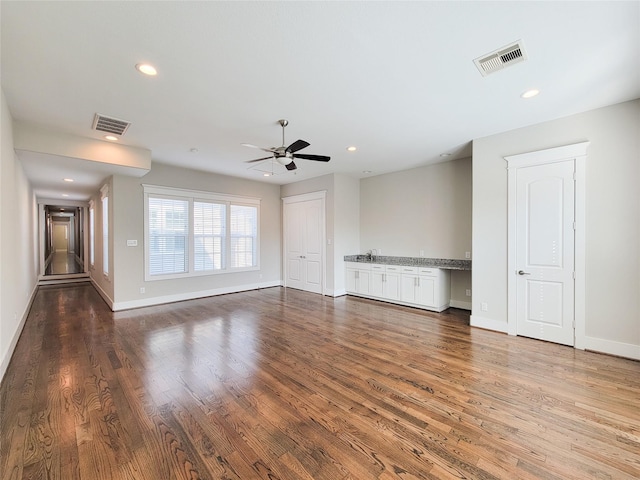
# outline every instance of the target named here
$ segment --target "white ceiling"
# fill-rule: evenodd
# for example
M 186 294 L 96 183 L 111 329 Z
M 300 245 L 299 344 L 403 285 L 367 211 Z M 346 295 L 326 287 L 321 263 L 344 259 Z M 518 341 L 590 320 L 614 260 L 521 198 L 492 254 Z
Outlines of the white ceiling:
M 153 161 L 282 184 L 335 172 L 361 177 L 405 169 L 470 155 L 472 139 L 640 97 L 640 2 L 134 2 L 15 2 L 1 1 L 2 87 L 14 120 L 84 137 L 103 139 L 100 133 L 90 129 L 95 112 L 133 122 L 120 143 L 150 149 Z M 296 160 L 300 169 L 267 178 L 261 174 L 270 164 L 252 168 L 244 161 L 263 156 L 261 152 L 240 145 L 281 146 L 280 118 L 287 118 L 286 144 L 302 137 L 312 145 L 300 152 L 332 156 L 331 163 Z M 521 38 L 529 60 L 483 78 L 472 60 Z M 45 164 L 56 165 L 60 158 L 20 153 L 29 177 Z M 141 76 L 133 67 L 143 61 L 154 63 L 160 74 L 153 78 Z M 53 181 L 36 192 L 39 196 L 60 193 Z M 520 99 L 520 93 L 535 86 L 542 94 L 530 100 Z M 96 163 L 77 161 L 74 169 L 94 168 Z M 354 154 L 345 150 L 350 144 L 359 148 Z

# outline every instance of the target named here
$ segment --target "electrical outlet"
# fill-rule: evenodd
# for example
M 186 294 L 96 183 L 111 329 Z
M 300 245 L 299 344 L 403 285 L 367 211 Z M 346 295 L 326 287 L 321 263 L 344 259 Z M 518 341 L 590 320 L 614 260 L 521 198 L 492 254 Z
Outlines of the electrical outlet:
M 482 302 L 481 305 L 481 311 L 486 312 L 488 311 L 488 304 L 486 302 Z
M 145 287 L 140 287 L 140 293 L 143 294 L 144 294 L 146 290 Z
M 382 250 L 379 248 L 377 249 L 378 255 L 382 255 Z
M 471 252 L 465 252 L 465 259 L 470 259 L 471 257 Z
M 424 250 L 420 250 L 420 257 L 424 257 Z
M 470 297 L 471 295 L 471 289 L 466 289 L 466 296 Z

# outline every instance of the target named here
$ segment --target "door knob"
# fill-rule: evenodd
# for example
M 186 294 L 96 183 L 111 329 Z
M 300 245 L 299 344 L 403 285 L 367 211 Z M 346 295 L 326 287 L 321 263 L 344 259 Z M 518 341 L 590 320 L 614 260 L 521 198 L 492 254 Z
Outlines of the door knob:
M 530 273 L 528 272 L 524 272 L 523 270 L 519 270 L 517 273 L 519 274 L 517 275 L 530 275 Z

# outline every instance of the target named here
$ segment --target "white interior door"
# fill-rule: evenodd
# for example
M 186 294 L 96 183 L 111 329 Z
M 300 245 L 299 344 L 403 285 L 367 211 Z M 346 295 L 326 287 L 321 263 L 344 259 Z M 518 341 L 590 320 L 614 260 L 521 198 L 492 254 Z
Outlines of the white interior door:
M 323 271 L 324 218 L 323 211 L 323 203 L 321 199 L 314 199 L 300 202 L 285 203 L 284 207 L 285 211 L 286 269 L 286 286 L 316 293 L 322 293 Z
M 575 168 L 573 160 L 518 168 L 516 183 L 516 270 L 509 273 L 516 276 L 516 320 L 517 334 L 542 340 L 574 346 L 574 229 L 575 187 L 574 174 Z
M 53 223 L 53 250 L 56 252 L 68 252 L 68 241 L 69 237 L 68 226 L 67 224 L 57 223 Z

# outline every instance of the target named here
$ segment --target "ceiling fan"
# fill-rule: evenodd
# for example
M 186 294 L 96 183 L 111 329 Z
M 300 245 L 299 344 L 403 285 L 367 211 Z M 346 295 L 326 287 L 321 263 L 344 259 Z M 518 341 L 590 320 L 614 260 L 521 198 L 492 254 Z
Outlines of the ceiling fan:
M 282 146 L 278 147 L 265 148 L 246 143 L 241 145 L 262 150 L 272 154 L 269 156 L 248 161 L 245 163 L 252 163 L 270 159 L 275 159 L 288 170 L 295 170 L 297 167 L 294 162 L 294 158 L 325 162 L 330 161 L 330 157 L 318 155 L 295 153 L 311 145 L 307 142 L 300 139 L 285 148 L 285 127 L 289 124 L 288 120 L 282 119 L 278 121 L 282 128 Z

